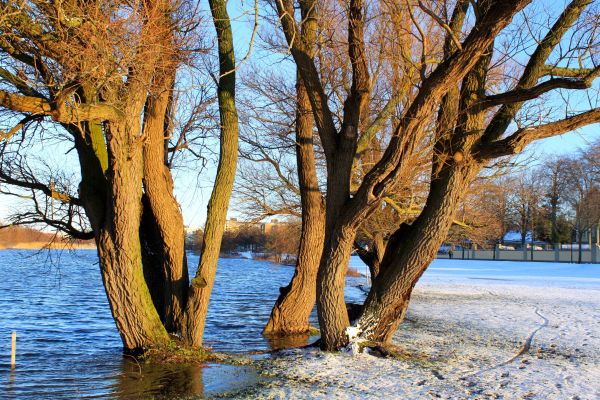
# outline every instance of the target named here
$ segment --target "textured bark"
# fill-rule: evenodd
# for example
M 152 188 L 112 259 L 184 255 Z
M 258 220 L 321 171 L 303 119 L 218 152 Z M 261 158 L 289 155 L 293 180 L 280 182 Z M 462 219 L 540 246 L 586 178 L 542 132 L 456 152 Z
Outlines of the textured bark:
M 345 274 L 348 266 L 358 226 L 354 224 L 342 224 L 335 228 L 323 252 L 317 278 L 317 300 L 319 324 L 321 333 L 321 349 L 326 350 L 335 350 L 347 344 L 348 340 L 346 329 L 350 324 L 344 297 Z
M 532 140 L 566 131 L 581 122 L 585 124 L 597 117 L 598 111 L 594 110 L 554 123 L 539 126 L 529 131 L 519 130 L 508 138 L 490 143 L 503 135 L 511 120 L 523 103 L 514 103 L 500 108 L 485 130 L 485 81 L 492 52 L 491 46 L 484 55 L 477 59 L 476 63 L 463 79 L 459 97 L 456 89 L 448 92 L 444 99 L 439 113 L 431 188 L 425 208 L 412 226 L 396 240 L 390 240 L 382 266 L 382 271 L 374 283 L 366 301 L 364 310 L 357 324 L 363 338 L 376 341 L 389 341 L 406 312 L 414 285 L 433 259 L 447 232 L 455 212 L 456 207 L 468 185 L 480 170 L 482 160 L 519 151 Z M 519 82 L 518 90 L 532 88 L 541 76 L 547 58 L 560 39 L 589 2 L 575 0 L 566 9 L 531 57 Z M 480 11 L 484 18 L 492 8 L 492 2 L 483 2 Z M 447 58 L 452 49 L 446 46 Z M 461 112 L 455 113 L 456 106 Z
M 110 155 L 106 144 L 102 125 L 98 122 L 84 122 L 78 125 L 63 125 L 74 137 L 81 170 L 80 197 L 95 235 L 102 277 L 110 307 L 126 351 L 136 352 L 150 346 L 165 343 L 169 338 L 155 310 L 143 275 L 140 242 L 137 234 L 141 211 L 140 207 L 142 163 L 141 162 L 141 147 L 132 140 L 131 131 L 127 131 L 124 126 L 110 125 Z M 81 92 L 82 98 L 86 94 Z
M 132 35 L 132 49 L 125 57 L 128 68 L 123 79 L 107 79 L 100 82 L 93 77 L 99 63 L 105 63 L 108 70 L 119 67 L 114 63 L 122 49 L 116 44 L 102 49 L 75 59 L 69 59 L 68 53 L 81 45 L 82 36 L 76 33 L 63 36 L 62 21 L 57 21 L 56 12 L 52 7 L 40 7 L 35 19 L 30 19 L 26 11 L 14 14 L 13 22 L 21 28 L 10 41 L 2 40 L 0 46 L 5 54 L 13 58 L 16 71 L 23 71 L 22 66 L 35 72 L 35 85 L 28 89 L 29 81 L 3 70 L 3 81 L 8 76 L 20 93 L 0 91 L 0 106 L 33 115 L 50 117 L 68 130 L 73 136 L 80 163 L 82 180 L 79 189 L 79 204 L 83 205 L 95 237 L 103 282 L 112 313 L 126 351 L 138 351 L 150 346 L 164 344 L 170 340 L 154 306 L 144 278 L 139 233 L 140 228 L 143 166 L 142 153 L 143 141 L 140 123 L 143 107 L 149 92 L 165 70 L 164 60 L 171 58 L 177 50 L 176 43 L 169 41 L 176 28 L 168 16 L 174 11 L 172 2 L 158 1 L 141 3 L 133 8 L 122 31 Z M 57 71 L 69 70 L 78 79 L 70 80 Z M 45 96 L 37 92 L 38 78 L 43 80 Z M 27 49 L 11 44 L 12 39 L 16 43 L 29 43 Z M 97 43 L 102 35 L 90 37 L 90 43 Z M 43 41 L 38 40 L 40 31 L 47 32 Z M 37 21 L 56 21 L 57 25 L 41 23 Z M 115 21 L 118 25 L 122 16 L 114 14 Z M 94 24 L 94 16 L 90 15 L 90 24 Z M 111 16 L 96 22 L 112 20 Z M 97 51 L 97 58 L 89 55 Z M 110 7 L 108 13 L 116 11 Z
M 235 60 L 232 31 L 225 1 L 221 0 L 210 0 L 209 2 L 218 40 L 220 68 L 220 76 L 218 86 L 218 97 L 221 128 L 220 141 L 220 158 L 213 190 L 208 205 L 207 219 L 203 239 L 202 251 L 198 268 L 189 290 L 189 296 L 186 309 L 185 320 L 182 333 L 184 338 L 190 346 L 201 347 L 206 316 L 216 273 L 218 259 L 227 213 L 235 176 L 237 163 L 238 139 L 238 120 L 235 102 Z
M 290 334 L 305 333 L 309 331 L 310 327 L 308 319 L 315 303 L 316 295 L 316 278 L 323 247 L 325 224 L 324 200 L 320 191 L 317 177 L 313 141 L 313 123 L 312 110 L 306 88 L 299 73 L 297 76 L 296 86 L 297 96 L 296 131 L 296 153 L 299 185 L 302 209 L 302 227 L 300 243 L 294 276 L 288 285 L 280 289 L 281 293 L 273 307 L 269 321 L 263 331 L 264 334 Z M 300 2 L 302 21 L 301 37 L 308 51 L 312 51 L 316 37 L 315 0 L 309 0 Z
M 513 15 L 527 4 L 530 0 L 521 0 L 508 4 L 498 1 L 492 1 L 490 11 L 483 14 L 481 19 L 462 44 L 462 50 L 443 61 L 422 83 L 418 93 L 398 124 L 383 157 L 365 176 L 361 185 L 351 198 L 349 188 L 352 164 L 357 148 L 358 127 L 361 120 L 361 111 L 367 100 L 370 82 L 364 49 L 363 34 L 363 3 L 359 0 L 350 2 L 348 12 L 348 52 L 352 69 L 352 84 L 349 95 L 344 102 L 343 121 L 340 130 L 336 130 L 315 63 L 303 42 L 295 39 L 299 37 L 298 26 L 295 20 L 293 3 L 288 0 L 280 0 L 276 4 L 282 26 L 294 60 L 307 88 L 316 124 L 320 134 L 327 162 L 326 233 L 325 244 L 318 275 L 317 301 L 322 338 L 321 345 L 323 349 L 333 350 L 347 343 L 346 328 L 348 324 L 343 298 L 343 280 L 356 230 L 357 221 L 368 216 L 381 200 L 385 193 L 395 185 L 415 144 L 447 91 L 461 80 L 493 42 L 494 38 L 511 20 Z
M 104 220 L 107 195 L 107 181 L 105 173 L 108 167 L 108 155 L 101 124 L 98 122 L 86 122 L 78 126 L 65 126 L 66 129 L 73 134 L 75 141 L 75 148 L 78 154 L 81 176 L 82 178 L 79 187 L 79 195 L 93 231 L 98 233 Z
M 465 166 L 454 166 L 441 172 L 432 186 L 427 202 L 422 214 L 412 226 L 407 227 L 400 240 L 388 244 L 380 274 L 373 284 L 365 303 L 363 312 L 356 325 L 360 330 L 361 336 L 369 340 L 385 342 L 389 341 L 404 317 L 409 303 L 411 294 L 415 284 L 434 258 L 450 227 L 459 202 L 475 169 Z
M 184 235 L 183 218 L 178 204 L 173 193 L 173 182 L 170 170 L 165 163 L 165 117 L 169 110 L 173 76 L 164 78 L 158 86 L 160 92 L 150 97 L 147 101 L 144 117 L 143 135 L 145 139 L 143 149 L 144 162 L 143 181 L 145 190 L 143 222 L 140 232 L 145 245 L 143 249 L 144 273 L 149 286 L 154 303 L 167 331 L 175 333 L 180 332 L 186 303 L 189 280 L 187 266 L 184 262 Z
M 327 178 L 325 240 L 317 277 L 317 305 L 319 324 L 321 332 L 321 348 L 325 350 L 337 349 L 347 342 L 346 328 L 349 324 L 344 297 L 345 276 L 358 226 L 358 218 L 348 218 L 342 214 L 350 198 L 350 189 L 352 169 L 358 144 L 358 131 L 370 91 L 370 80 L 365 51 L 364 34 L 364 2 L 360 0 L 350 0 L 348 14 L 348 32 L 349 54 L 352 67 L 352 83 L 349 94 L 344 103 L 343 112 L 343 119 L 339 134 L 334 137 L 335 149 L 327 154 Z M 304 82 L 308 82 L 309 76 L 305 71 L 302 75 Z M 330 133 L 320 132 L 323 144 L 325 144 L 324 136 Z M 317 106 L 311 96 L 313 109 Z M 319 113 L 314 111 L 314 116 L 318 117 Z
M 423 211 L 412 225 L 403 225 L 397 230 L 389 241 L 382 262 L 380 274 L 375 280 L 366 300 L 362 315 L 357 322 L 361 337 L 378 342 L 388 342 L 405 316 L 414 286 L 435 257 L 439 248 L 445 239 L 461 200 L 464 196 L 472 179 L 476 176 L 482 167 L 471 155 L 471 149 L 483 130 L 485 112 L 478 106 L 485 95 L 486 78 L 493 51 L 491 47 L 477 61 L 471 70 L 464 76 L 459 93 L 456 89 L 449 91 L 443 99 L 441 106 L 449 109 L 441 108 L 438 114 L 435 149 L 433 156 L 433 167 L 429 194 Z M 484 15 L 490 3 L 482 3 L 480 10 Z M 456 113 L 456 106 L 463 112 Z M 451 48 L 447 46 L 448 52 L 453 52 Z M 461 154 L 460 158 L 454 155 Z
M 127 351 L 139 351 L 150 346 L 164 344 L 169 340 L 168 335 L 156 311 L 143 275 L 139 233 L 142 190 L 141 185 L 143 170 L 141 145 L 134 140 L 140 127 L 135 117 L 126 125 L 111 124 L 110 128 L 108 180 L 109 194 L 104 222 L 97 235 L 97 244 L 102 276 L 112 314 L 122 339 L 124 347 Z
M 318 186 L 314 156 L 312 137 L 312 119 L 310 115 L 310 106 L 307 102 L 306 94 L 303 86 L 298 84 L 298 111 L 296 132 L 297 138 L 296 150 L 302 209 L 302 230 L 295 273 L 289 285 L 281 289 L 281 293 L 275 304 L 268 322 L 263 333 L 268 334 L 290 334 L 307 332 L 310 328 L 308 318 L 315 304 L 316 290 L 316 277 L 323 246 L 324 234 L 324 212 L 323 199 Z

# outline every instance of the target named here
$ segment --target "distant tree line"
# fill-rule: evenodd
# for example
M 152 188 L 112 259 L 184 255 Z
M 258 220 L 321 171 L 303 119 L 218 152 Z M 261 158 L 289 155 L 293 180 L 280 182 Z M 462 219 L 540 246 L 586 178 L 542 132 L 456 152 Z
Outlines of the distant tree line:
M 296 259 L 299 246 L 300 236 L 300 222 L 289 221 L 291 222 L 280 223 L 273 227 L 267 232 L 261 229 L 259 225 L 251 223 L 241 224 L 236 230 L 225 230 L 221 244 L 221 254 L 235 254 L 241 252 L 246 252 L 259 253 L 255 256 L 263 256 L 278 262 L 284 261 L 289 262 Z M 191 234 L 188 240 L 188 248 L 194 251 L 201 252 L 201 248 L 203 231 L 200 229 Z
M 532 168 L 518 168 L 518 172 L 513 172 L 494 178 L 484 178 L 472 186 L 464 200 L 459 206 L 458 217 L 464 224 L 456 224 L 451 228 L 447 242 L 455 244 L 473 243 L 483 247 L 491 247 L 502 242 L 505 234 L 509 232 L 518 233 L 521 247 L 532 241 L 543 242 L 552 245 L 563 243 L 587 243 L 591 233 L 600 223 L 600 142 L 596 142 L 578 153 L 570 156 L 550 157 Z
M 12 245 L 20 243 L 40 242 L 49 243 L 57 236 L 53 233 L 43 232 L 34 228 L 17 226 L 15 227 L 8 227 L 0 230 L 0 245 Z

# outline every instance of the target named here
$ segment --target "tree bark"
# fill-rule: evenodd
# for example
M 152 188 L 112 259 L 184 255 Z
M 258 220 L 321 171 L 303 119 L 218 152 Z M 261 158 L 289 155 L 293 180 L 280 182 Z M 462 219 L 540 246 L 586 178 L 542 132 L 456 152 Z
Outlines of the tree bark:
M 333 229 L 330 240 L 325 245 L 317 277 L 317 300 L 319 324 L 321 335 L 321 349 L 326 350 L 335 350 L 347 344 L 348 340 L 345 329 L 350 325 L 344 297 L 345 276 L 349 262 L 357 230 L 357 226 L 350 224 L 341 224 Z
M 433 260 L 451 225 L 458 204 L 471 178 L 480 169 L 462 165 L 455 165 L 440 172 L 438 178 L 433 182 L 424 211 L 411 226 L 407 226 L 401 236 L 389 241 L 379 275 L 373 282 L 371 290 L 365 302 L 363 312 L 357 322 L 361 337 L 373 341 L 388 342 L 404 317 L 409 303 L 413 288 L 418 280 Z
M 455 215 L 459 204 L 473 178 L 478 174 L 482 167 L 471 155 L 471 150 L 484 123 L 485 112 L 476 104 L 485 96 L 486 77 L 493 52 L 491 47 L 463 78 L 460 93 L 449 91 L 443 100 L 442 107 L 457 103 L 461 113 L 455 113 L 453 105 L 451 110 L 441 109 L 438 115 L 437 140 L 434 147 L 439 150 L 433 154 L 433 166 L 430 189 L 424 209 L 412 225 L 402 225 L 390 238 L 382 261 L 379 275 L 374 281 L 357 324 L 361 337 L 374 341 L 388 342 L 405 316 L 413 289 L 418 280 L 432 262 L 446 237 Z M 487 11 L 485 2 L 480 9 L 483 15 Z
M 133 143 L 123 128 L 112 125 L 106 127 L 111 133 L 109 142 L 110 152 L 105 141 L 102 123 L 91 121 L 75 125 L 64 126 L 74 137 L 81 169 L 80 197 L 95 235 L 102 277 L 111 311 L 123 342 L 124 349 L 129 352 L 137 352 L 151 346 L 164 343 L 168 340 L 168 336 L 157 314 L 149 294 L 143 274 L 139 236 L 135 233 L 138 229 L 140 216 L 141 176 L 142 171 L 140 146 Z
M 165 148 L 166 116 L 169 111 L 173 75 L 162 78 L 157 88 L 160 92 L 148 98 L 144 114 L 143 135 L 145 139 L 143 149 L 144 162 L 143 179 L 145 192 L 144 199 L 144 210 L 141 228 L 141 236 L 146 245 L 143 249 L 144 271 L 156 309 L 168 332 L 177 333 L 181 331 L 183 316 L 186 304 L 189 278 L 184 252 L 184 233 L 183 218 L 177 201 L 173 193 L 173 182 L 171 172 L 165 162 Z
M 298 76 L 297 81 L 297 97 L 296 150 L 301 201 L 302 207 L 302 227 L 300 243 L 294 276 L 288 286 L 281 288 L 281 293 L 274 306 L 269 320 L 263 331 L 264 334 L 292 334 L 309 332 L 309 317 L 315 303 L 316 295 L 316 278 L 323 247 L 325 213 L 323 199 L 319 187 L 317 178 L 313 145 L 313 123 L 309 100 L 304 86 Z
M 126 351 L 139 351 L 151 346 L 164 344 L 170 339 L 156 311 L 143 275 L 139 231 L 141 212 L 141 202 L 142 190 L 141 185 L 143 170 L 141 145 L 135 141 L 135 132 L 139 132 L 139 123 L 133 117 L 126 128 L 112 123 L 109 128 L 108 205 L 103 225 L 97 234 L 97 244 L 102 276 L 112 314 L 120 334 Z
M 216 273 L 218 260 L 228 207 L 236 172 L 238 144 L 238 119 L 235 101 L 235 60 L 232 31 L 225 1 L 221 0 L 210 0 L 209 2 L 218 40 L 220 69 L 220 76 L 217 90 L 218 96 L 221 128 L 220 141 L 220 158 L 213 190 L 208 205 L 207 221 L 204 233 L 202 251 L 198 268 L 190 286 L 185 318 L 182 334 L 189 345 L 196 347 L 201 347 L 205 322 L 209 302 Z
M 313 128 L 314 122 L 311 106 L 306 87 L 299 72 L 297 73 L 296 84 L 297 99 L 296 122 L 296 153 L 300 194 L 302 209 L 302 227 L 300 243 L 294 276 L 288 285 L 280 289 L 281 292 L 272 310 L 270 318 L 263 332 L 265 334 L 292 334 L 309 332 L 309 317 L 316 301 L 316 278 L 323 247 L 325 224 L 324 200 L 320 190 L 317 176 L 313 143 Z M 301 38 L 308 52 L 313 53 L 316 37 L 315 0 L 305 0 L 300 2 L 302 22 L 301 31 Z

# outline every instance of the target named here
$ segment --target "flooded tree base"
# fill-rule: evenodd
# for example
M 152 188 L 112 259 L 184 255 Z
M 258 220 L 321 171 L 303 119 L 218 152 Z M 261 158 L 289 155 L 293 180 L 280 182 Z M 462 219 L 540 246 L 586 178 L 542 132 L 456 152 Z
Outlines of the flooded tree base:
M 137 360 L 145 363 L 154 364 L 173 364 L 202 365 L 211 362 L 217 362 L 225 360 L 226 356 L 211 351 L 205 348 L 194 348 L 184 345 L 177 341 L 172 341 L 167 345 L 154 347 L 147 349 L 142 353 L 136 354 L 129 354 Z

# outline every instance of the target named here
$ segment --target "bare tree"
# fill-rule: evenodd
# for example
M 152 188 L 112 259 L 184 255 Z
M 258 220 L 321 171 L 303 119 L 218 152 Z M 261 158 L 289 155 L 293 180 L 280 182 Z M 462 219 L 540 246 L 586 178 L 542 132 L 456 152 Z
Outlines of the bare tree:
M 364 3 L 352 0 L 347 10 L 347 44 L 349 63 L 352 67 L 351 84 L 345 99 L 341 124 L 336 125 L 316 62 L 301 39 L 292 1 L 281 0 L 275 3 L 291 53 L 306 86 L 327 162 L 326 239 L 317 281 L 317 300 L 323 348 L 334 349 L 348 342 L 346 330 L 349 324 L 343 297 L 344 273 L 360 221 L 370 214 L 403 174 L 413 158 L 416 145 L 421 142 L 429 126 L 435 125 L 433 163 L 429 194 L 423 210 L 411 225 L 402 225 L 388 241 L 380 272 L 367 298 L 364 310 L 357 323 L 361 337 L 378 341 L 388 341 L 405 314 L 412 289 L 435 255 L 453 220 L 459 202 L 470 183 L 487 163 L 496 158 L 520 152 L 531 141 L 560 134 L 597 121 L 600 113 L 596 108 L 558 120 L 526 125 L 522 118 L 515 130 L 509 130 L 510 124 L 527 102 L 555 89 L 587 89 L 598 74 L 593 58 L 582 56 L 589 67 L 563 70 L 554 67 L 570 58 L 568 54 L 557 61 L 548 58 L 590 2 L 572 1 L 545 35 L 541 38 L 523 70 L 504 86 L 505 92 L 490 95 L 487 88 L 497 70 L 492 63 L 509 59 L 511 55 L 496 50 L 494 43 L 519 11 L 525 8 L 529 1 L 482 1 L 473 3 L 475 18 L 472 28 L 466 21 L 471 2 L 459 2 L 449 18 L 438 5 L 421 3 L 417 6 L 407 5 L 417 30 L 425 20 L 435 26 L 441 19 L 446 38 L 439 53 L 441 60 L 434 66 L 423 62 L 415 96 L 403 111 L 381 158 L 365 175 L 356 191 L 351 191 L 351 173 L 364 110 L 371 88 L 370 70 L 364 47 Z M 431 13 L 442 16 L 430 20 Z
M 600 206 L 598 194 L 598 175 L 594 174 L 595 167 L 593 163 L 588 162 L 589 158 L 583 153 L 581 158 L 574 158 L 563 165 L 568 181 L 568 189 L 566 193 L 567 200 L 570 204 L 573 214 L 575 233 L 575 239 L 579 245 L 578 258 L 578 262 L 582 263 L 582 249 L 581 245 L 583 240 L 584 234 L 590 231 L 594 225 L 598 225 L 600 221 L 599 208 Z
M 16 125 L 2 134 L 0 180 L 18 190 L 10 192 L 18 196 L 25 190 L 30 191 L 35 212 L 18 216 L 21 222 L 43 222 L 77 237 L 95 237 L 106 292 L 126 351 L 137 351 L 169 342 L 168 333 L 183 333 L 188 345 L 201 346 L 205 311 L 196 309 L 197 297 L 188 302 L 188 290 L 194 293 L 194 283 L 190 289 L 184 250 L 183 218 L 173 192 L 172 168 L 175 155 L 184 149 L 199 157 L 195 148 L 204 128 L 202 120 L 211 121 L 208 95 L 202 90 L 196 90 L 184 113 L 179 110 L 181 95 L 190 93 L 177 88 L 177 71 L 186 57 L 198 50 L 191 45 L 197 23 L 194 8 L 166 1 L 135 3 L 63 3 L 54 5 L 34 1 L 23 3 L 9 2 L 1 4 L 2 16 L 0 26 L 0 49 L 7 56 L 0 66 L 0 103 L 8 124 L 16 120 Z M 235 69 L 229 25 L 223 4 L 218 3 L 214 18 L 223 61 L 219 97 L 223 130 L 222 177 L 217 179 L 210 221 L 204 240 L 205 250 L 220 242 L 219 230 L 225 215 L 235 168 L 237 140 L 234 98 Z M 23 150 L 28 146 L 35 151 L 33 131 L 44 141 L 43 133 L 59 131 L 57 138 L 73 144 L 79 161 L 81 181 L 77 190 L 54 172 L 47 180 L 24 161 Z M 201 300 L 206 305 L 211 291 L 206 291 Z M 210 250 L 204 259 L 210 262 Z
M 548 160 L 541 167 L 540 172 L 545 200 L 549 209 L 549 217 L 551 226 L 550 239 L 553 244 L 560 243 L 560 239 L 559 218 L 561 207 L 566 200 L 566 196 L 568 181 L 567 172 L 564 167 L 568 164 L 568 160 L 563 157 L 556 157 Z
M 54 195 L 56 186 L 34 187 L 35 181 L 16 171 L 16 184 L 83 208 L 96 241 L 104 284 L 113 315 L 126 349 L 134 350 L 167 342 L 168 336 L 152 301 L 142 270 L 141 246 L 138 233 L 140 224 L 142 188 L 141 184 L 144 173 L 142 127 L 140 119 L 150 91 L 155 96 L 161 92 L 155 81 L 176 63 L 177 45 L 173 40 L 175 27 L 170 18 L 174 5 L 164 1 L 145 3 L 76 3 L 3 2 L 0 47 L 5 57 L 2 67 L 3 89 L 0 93 L 0 106 L 18 121 L 18 114 L 25 115 L 25 122 L 44 119 L 66 130 L 74 144 L 81 169 L 81 180 L 78 197 Z M 26 124 L 18 123 L 3 137 L 7 141 Z

